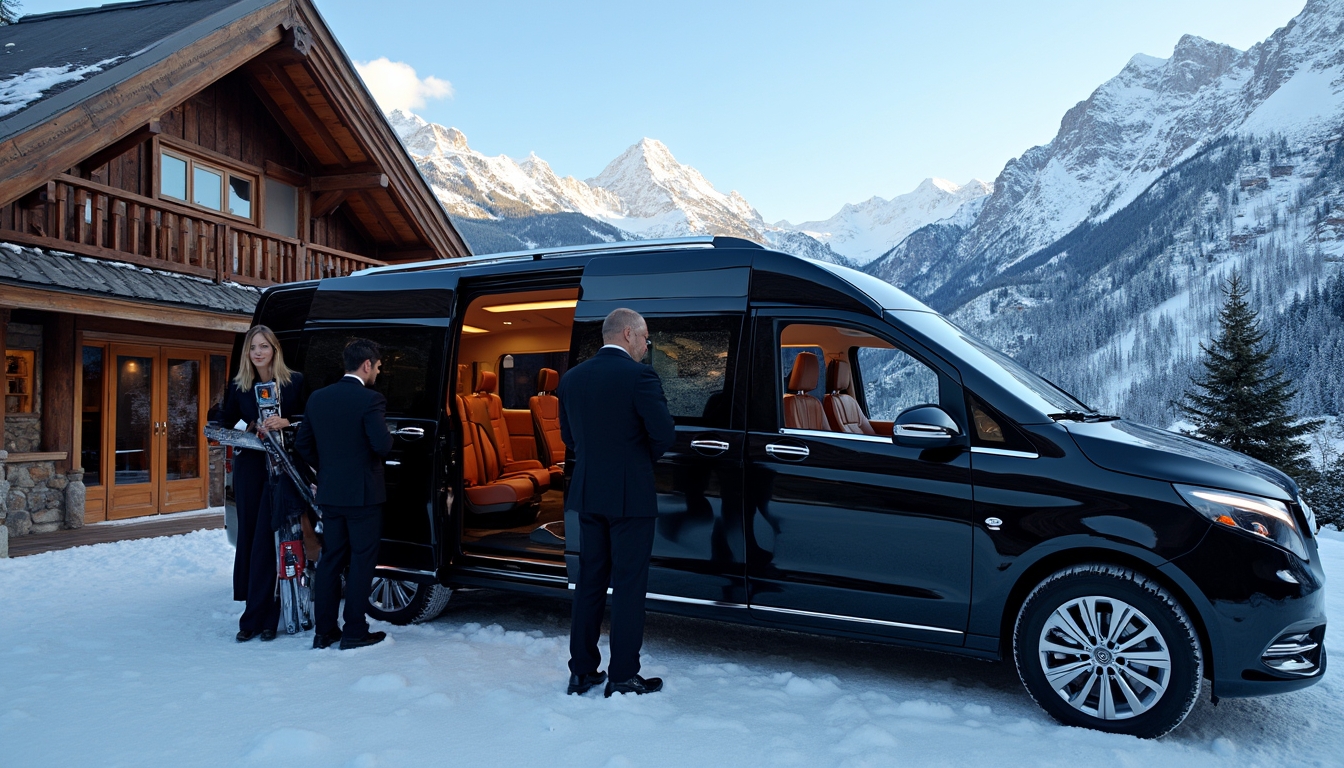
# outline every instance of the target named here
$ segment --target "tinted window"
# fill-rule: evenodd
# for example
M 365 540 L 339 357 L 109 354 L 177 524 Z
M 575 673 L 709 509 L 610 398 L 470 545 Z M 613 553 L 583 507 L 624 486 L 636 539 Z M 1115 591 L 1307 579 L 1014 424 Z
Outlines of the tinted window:
M 529 399 L 537 393 L 538 375 L 543 368 L 555 369 L 562 377 L 568 368 L 569 351 L 553 352 L 513 354 L 506 355 L 498 362 L 497 369 L 499 373 L 499 392 L 504 408 L 511 409 L 527 409 Z
M 915 405 L 940 403 L 938 376 L 934 371 L 902 350 L 858 347 L 854 353 L 863 386 L 864 399 L 867 406 L 869 419 L 891 421 L 902 411 Z
M 302 368 L 309 393 L 335 382 L 345 374 L 342 356 L 345 345 L 353 338 L 366 338 L 380 344 L 383 354 L 381 372 L 373 387 L 387 397 L 387 413 L 430 417 L 437 412 L 438 371 L 440 367 L 443 336 L 442 330 L 415 328 L 379 328 L 375 329 L 339 329 L 314 331 L 308 335 Z
M 782 380 L 787 388 L 792 371 L 796 364 L 800 353 L 807 353 L 814 355 L 818 362 L 819 373 L 816 387 L 807 392 L 811 395 L 820 399 L 825 395 L 825 354 L 821 346 L 811 346 L 790 345 L 781 347 L 780 361 L 782 368 Z
M 643 362 L 652 366 L 660 377 L 670 410 L 677 424 L 721 428 L 728 428 L 731 408 L 729 396 L 732 372 L 729 361 L 734 360 L 742 321 L 736 316 L 703 317 L 646 317 L 653 348 Z M 576 323 L 574 353 L 575 363 L 588 359 L 601 347 L 600 322 Z

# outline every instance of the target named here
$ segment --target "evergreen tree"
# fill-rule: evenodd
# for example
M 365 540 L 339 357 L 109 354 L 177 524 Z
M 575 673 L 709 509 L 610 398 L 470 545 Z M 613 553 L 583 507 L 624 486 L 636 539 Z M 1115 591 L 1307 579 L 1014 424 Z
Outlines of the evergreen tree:
M 19 10 L 22 4 L 17 0 L 0 0 L 0 25 L 6 25 L 14 23 L 19 17 Z
M 1318 429 L 1321 421 L 1296 423 L 1287 410 L 1289 402 L 1297 393 L 1282 371 L 1270 369 L 1270 361 L 1275 352 L 1274 345 L 1262 345 L 1266 334 L 1260 330 L 1257 315 L 1244 300 L 1248 292 L 1238 272 L 1234 272 L 1224 288 L 1226 299 L 1219 313 L 1219 334 L 1210 346 L 1201 344 L 1205 374 L 1201 377 L 1190 377 L 1191 385 L 1174 407 L 1195 425 L 1194 435 L 1253 457 L 1298 477 L 1307 477 L 1314 472 L 1307 458 L 1308 446 L 1299 438 Z

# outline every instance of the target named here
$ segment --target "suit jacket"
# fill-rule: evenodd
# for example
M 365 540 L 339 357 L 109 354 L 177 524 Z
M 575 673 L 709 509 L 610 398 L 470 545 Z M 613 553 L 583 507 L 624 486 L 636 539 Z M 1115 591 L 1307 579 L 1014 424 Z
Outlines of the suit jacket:
M 667 405 L 660 379 L 653 368 L 635 361 L 621 349 L 603 348 L 595 356 L 566 373 L 558 388 L 561 433 L 564 443 L 573 450 L 577 461 L 567 488 L 566 509 L 612 517 L 654 517 L 657 513 L 654 464 L 675 442 L 675 426 Z
M 346 377 L 333 384 L 315 392 L 308 399 L 305 417 L 299 428 L 295 448 L 299 455 L 317 470 L 317 502 L 324 505 L 345 506 L 372 506 L 385 502 L 383 457 L 390 452 L 393 442 L 385 421 L 386 401 L 383 395 L 352 378 Z

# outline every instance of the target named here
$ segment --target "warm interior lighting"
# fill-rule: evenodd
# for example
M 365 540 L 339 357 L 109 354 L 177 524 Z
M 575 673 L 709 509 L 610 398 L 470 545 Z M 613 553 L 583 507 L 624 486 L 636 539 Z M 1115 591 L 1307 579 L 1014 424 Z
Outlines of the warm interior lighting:
M 481 307 L 486 311 L 494 313 L 553 309 L 571 309 L 576 307 L 577 299 L 542 301 L 500 305 Z
M 463 332 L 468 333 L 488 333 L 488 330 L 464 324 L 462 328 Z

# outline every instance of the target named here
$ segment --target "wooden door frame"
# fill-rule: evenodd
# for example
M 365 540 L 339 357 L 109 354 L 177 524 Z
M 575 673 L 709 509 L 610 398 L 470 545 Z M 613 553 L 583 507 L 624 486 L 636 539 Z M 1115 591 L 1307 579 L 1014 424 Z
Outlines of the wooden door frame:
M 83 469 L 83 347 L 98 347 L 103 351 L 104 365 L 103 391 L 100 400 L 103 434 L 100 449 L 100 485 L 86 487 L 86 499 L 101 502 L 102 510 L 90 516 L 86 505 L 86 523 L 118 518 L 108 516 L 111 509 L 111 491 L 115 483 L 115 392 L 116 380 L 115 349 L 128 347 L 157 348 L 154 358 L 159 366 L 166 366 L 166 350 L 200 355 L 202 362 L 200 386 L 199 417 L 204 422 L 210 407 L 210 357 L 221 354 L 225 359 L 227 372 L 232 350 L 230 345 L 181 339 L 81 330 L 77 332 L 74 354 L 74 413 L 80 417 L 73 420 L 72 468 Z M 199 451 L 204 507 L 209 505 L 210 469 L 208 441 L 201 434 Z M 154 514 L 164 514 L 163 490 L 161 486 L 156 495 Z M 166 397 L 157 398 L 166 409 Z M 163 380 L 166 387 L 166 367 Z
M 161 475 L 156 476 L 160 461 L 157 431 L 153 426 L 158 421 L 162 398 L 163 377 L 151 370 L 150 395 L 152 428 L 150 437 L 148 462 L 150 477 L 148 484 L 126 484 L 126 494 L 142 485 L 148 485 L 151 493 L 150 511 L 137 514 L 120 512 L 114 502 L 117 491 L 115 476 L 115 454 L 117 441 L 116 388 L 119 378 L 119 366 L 116 361 L 119 356 L 142 357 L 151 359 L 155 365 L 161 368 L 162 349 L 159 345 L 143 344 L 111 343 L 108 348 L 112 374 L 108 381 L 110 409 L 104 420 L 105 433 L 104 446 L 111 446 L 103 452 L 111 455 L 113 467 L 107 478 L 107 496 L 106 515 L 108 520 L 121 519 L 159 514 L 162 502 Z
M 160 500 L 158 505 L 161 515 L 204 508 L 209 506 L 209 467 L 208 446 L 201 427 L 209 407 L 209 365 L 210 351 L 198 348 L 177 346 L 160 346 L 161 362 L 163 368 L 162 395 L 159 412 L 165 426 L 160 435 L 161 448 L 158 458 Z M 168 446 L 168 365 L 169 359 L 192 360 L 198 363 L 197 400 L 197 477 L 192 479 L 170 481 L 167 476 Z M 169 500 L 173 490 L 168 483 L 175 483 L 179 491 L 189 489 L 194 485 L 200 493 L 200 506 L 187 506 L 181 509 L 169 509 L 177 504 Z

